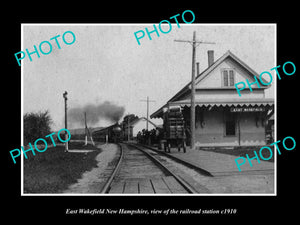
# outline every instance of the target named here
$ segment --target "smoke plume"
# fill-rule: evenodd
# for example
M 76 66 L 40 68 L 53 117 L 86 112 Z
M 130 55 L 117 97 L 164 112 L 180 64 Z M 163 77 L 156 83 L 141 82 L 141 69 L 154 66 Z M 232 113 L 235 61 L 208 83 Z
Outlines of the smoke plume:
M 121 106 L 116 105 L 108 101 L 106 101 L 102 103 L 97 105 L 92 104 L 88 104 L 83 107 L 72 108 L 68 110 L 68 118 L 69 122 L 73 125 L 75 124 L 79 124 L 80 126 L 84 126 L 84 112 L 86 112 L 86 116 L 88 125 L 93 127 L 96 124 L 101 120 L 105 120 L 113 123 L 118 122 L 123 115 L 125 110 L 125 108 Z

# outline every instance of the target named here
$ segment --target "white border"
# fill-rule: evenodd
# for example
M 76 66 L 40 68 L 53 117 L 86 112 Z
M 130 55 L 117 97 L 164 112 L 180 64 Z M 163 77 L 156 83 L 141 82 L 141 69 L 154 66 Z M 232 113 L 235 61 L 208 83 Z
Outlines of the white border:
M 23 70 L 24 64 L 22 59 L 21 62 L 21 119 L 20 117 L 21 123 L 21 146 L 24 146 L 23 140 L 24 140 L 23 136 L 24 136 L 23 112 L 24 114 L 23 110 L 24 102 L 23 104 L 24 89 L 23 85 L 24 81 L 23 76 Z M 23 173 L 24 173 L 23 168 L 24 162 L 23 151 L 21 151 L 21 186 L 21 196 L 25 195 L 24 194 L 23 192 L 24 188 L 24 184 Z M 21 24 L 21 49 L 24 49 L 23 38 L 23 24 Z
M 229 193 L 215 194 L 155 194 L 95 194 L 79 193 L 73 194 L 59 193 L 43 194 L 25 193 L 23 192 L 24 188 L 23 165 L 24 161 L 23 152 L 21 154 L 21 196 L 188 196 L 192 197 L 197 196 L 277 196 L 277 152 L 274 148 L 274 153 L 276 152 L 274 159 L 274 164 L 275 168 L 274 175 L 274 193 L 239 193 L 233 194 Z M 27 25 L 34 26 L 88 26 L 135 26 L 150 25 L 153 23 L 138 23 L 140 24 L 132 23 L 134 24 L 104 23 L 91 24 L 87 23 L 72 23 L 68 24 L 64 23 L 59 23 L 55 24 L 51 23 L 21 23 L 21 50 L 24 49 L 23 40 L 23 27 Z M 275 44 L 274 48 L 275 52 L 274 58 L 275 64 L 274 66 L 277 66 L 277 23 L 228 23 L 224 24 L 214 23 L 207 23 L 203 24 L 199 23 L 194 23 L 190 24 L 180 24 L 180 26 L 244 26 L 254 26 L 252 25 L 261 26 L 275 26 Z M 23 134 L 24 136 L 23 127 L 24 127 L 23 120 L 23 90 L 24 92 L 23 83 L 23 72 L 24 64 L 21 60 L 21 123 L 21 146 L 23 146 Z M 276 143 L 277 139 L 277 79 L 275 79 L 275 83 L 274 92 L 275 92 L 274 99 L 275 108 L 274 117 L 275 122 L 274 127 L 275 131 L 274 132 L 275 139 L 274 140 Z

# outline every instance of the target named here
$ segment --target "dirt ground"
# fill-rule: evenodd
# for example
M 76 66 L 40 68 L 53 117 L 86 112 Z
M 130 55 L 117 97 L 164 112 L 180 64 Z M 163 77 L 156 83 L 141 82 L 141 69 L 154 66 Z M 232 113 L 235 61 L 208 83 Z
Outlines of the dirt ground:
M 113 160 L 118 150 L 116 145 L 114 144 L 104 144 L 102 145 L 98 145 L 97 147 L 101 148 L 102 150 L 103 151 L 96 156 L 97 163 L 97 167 L 96 167 L 91 170 L 84 173 L 81 178 L 77 180 L 77 183 L 70 185 L 67 190 L 63 192 L 68 194 L 75 193 L 99 193 L 101 190 L 101 188 L 106 181 L 103 177 L 104 171 Z
M 274 173 L 269 171 L 257 171 L 247 174 L 230 174 L 214 176 L 213 177 L 202 175 L 194 170 L 181 165 L 174 161 L 165 157 L 162 157 L 167 161 L 172 164 L 177 168 L 177 172 L 180 172 L 180 176 L 184 179 L 192 183 L 191 180 L 192 179 L 203 187 L 203 190 L 206 190 L 205 193 L 199 193 L 202 194 L 238 194 L 274 194 Z
M 266 194 L 266 193 L 270 194 L 274 193 L 274 174 L 256 175 L 252 175 L 246 174 L 248 175 L 242 174 L 244 175 L 239 175 L 223 176 L 215 177 L 206 181 L 205 186 L 214 193 L 234 193 L 241 194 L 239 193 L 248 194 Z

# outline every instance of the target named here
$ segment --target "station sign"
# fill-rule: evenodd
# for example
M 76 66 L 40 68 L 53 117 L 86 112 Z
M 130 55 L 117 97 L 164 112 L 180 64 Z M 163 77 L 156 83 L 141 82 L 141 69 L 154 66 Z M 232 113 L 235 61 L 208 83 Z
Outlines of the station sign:
M 230 112 L 264 112 L 265 110 L 265 108 L 261 107 L 245 107 L 241 108 L 232 108 L 231 107 Z

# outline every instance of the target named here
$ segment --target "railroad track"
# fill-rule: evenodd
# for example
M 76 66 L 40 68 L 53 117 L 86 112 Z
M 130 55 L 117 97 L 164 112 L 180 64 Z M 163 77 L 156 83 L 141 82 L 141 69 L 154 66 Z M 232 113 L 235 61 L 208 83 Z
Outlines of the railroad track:
M 183 194 L 196 193 L 196 191 L 187 183 L 181 178 L 175 174 L 157 159 L 150 151 L 131 145 L 123 144 L 119 144 L 120 150 L 121 151 L 119 159 L 111 175 L 102 189 L 101 193 L 120 194 Z

